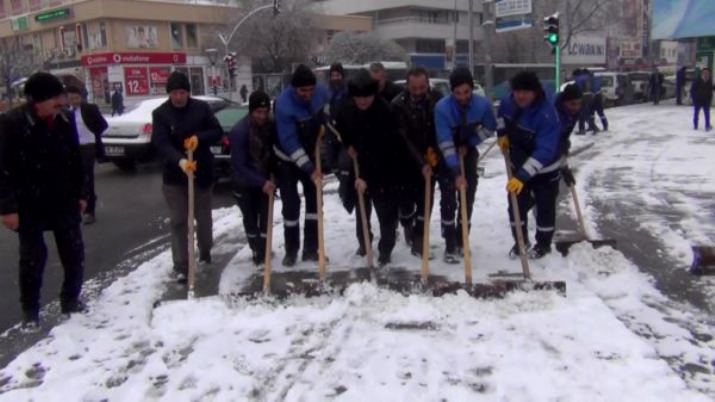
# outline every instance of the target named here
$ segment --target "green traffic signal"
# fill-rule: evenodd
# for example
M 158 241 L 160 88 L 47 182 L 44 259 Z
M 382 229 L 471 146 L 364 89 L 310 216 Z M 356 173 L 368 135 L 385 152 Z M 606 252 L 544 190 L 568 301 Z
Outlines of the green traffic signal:
M 559 35 L 555 33 L 550 33 L 552 34 L 547 35 L 547 40 L 550 44 L 554 45 L 558 44 L 559 40 Z

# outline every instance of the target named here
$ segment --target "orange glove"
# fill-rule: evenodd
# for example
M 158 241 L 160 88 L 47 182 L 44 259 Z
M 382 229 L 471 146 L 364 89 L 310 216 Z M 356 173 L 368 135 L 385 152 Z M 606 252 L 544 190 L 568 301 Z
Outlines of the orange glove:
M 518 195 L 522 191 L 524 187 L 524 183 L 516 177 L 513 177 L 508 181 L 507 186 L 507 190 L 510 192 L 515 193 Z
M 179 163 L 179 165 L 183 172 L 188 175 L 190 173 L 195 173 L 197 169 L 197 162 L 195 161 L 190 161 L 186 159 L 181 159 Z
M 505 136 L 499 136 L 497 140 L 497 142 L 499 146 L 502 151 L 508 150 L 510 146 L 510 142 L 508 136 L 504 135 Z
M 425 159 L 427 163 L 430 167 L 434 168 L 438 165 L 439 161 L 439 156 L 432 147 L 428 147 L 428 148 L 425 155 Z
M 198 137 L 194 135 L 184 140 L 184 148 L 188 151 L 194 151 L 198 148 L 199 142 Z

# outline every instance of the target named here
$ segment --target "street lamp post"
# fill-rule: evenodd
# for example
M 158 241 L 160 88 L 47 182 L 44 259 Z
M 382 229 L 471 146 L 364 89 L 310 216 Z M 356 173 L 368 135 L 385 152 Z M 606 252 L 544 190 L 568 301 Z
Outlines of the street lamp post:
M 216 97 L 217 94 L 217 84 L 216 65 L 218 54 L 218 50 L 214 48 L 210 48 L 205 50 L 208 58 L 211 65 L 211 83 L 213 88 L 213 92 Z

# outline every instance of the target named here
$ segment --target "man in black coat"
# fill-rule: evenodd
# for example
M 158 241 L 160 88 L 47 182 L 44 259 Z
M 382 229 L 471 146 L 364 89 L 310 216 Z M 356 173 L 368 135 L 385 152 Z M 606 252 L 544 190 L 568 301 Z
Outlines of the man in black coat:
M 121 116 L 124 111 L 124 99 L 122 94 L 119 88 L 115 88 L 115 90 L 111 97 L 112 112 L 112 116 L 117 115 Z
M 710 131 L 712 128 L 710 122 L 710 110 L 713 94 L 713 84 L 709 68 L 703 68 L 698 79 L 694 81 L 691 87 L 691 97 L 693 102 L 694 112 L 693 121 L 694 129 L 697 130 L 700 111 L 702 108 L 705 118 L 705 127 L 706 131 Z
M 269 96 L 262 91 L 254 91 L 249 98 L 249 114 L 242 119 L 232 128 L 230 136 L 231 152 L 231 159 L 233 171 L 234 195 L 243 217 L 244 231 L 253 254 L 253 261 L 256 266 L 264 262 L 267 231 L 272 222 L 268 222 L 268 196 L 275 193 L 276 185 L 273 176 L 275 169 L 275 156 L 273 149 L 276 139 L 275 124 L 271 118 L 270 113 L 271 105 Z
M 437 144 L 434 117 L 435 106 L 440 99 L 440 95 L 430 89 L 427 70 L 418 67 L 410 70 L 407 75 L 407 89 L 395 98 L 392 102 L 392 108 L 396 116 L 400 133 L 406 144 L 411 158 L 405 182 L 408 188 L 404 195 L 407 202 L 401 203 L 401 208 L 402 217 L 407 217 L 406 212 L 413 211 L 412 227 L 405 230 L 407 236 L 410 231 L 412 250 L 412 254 L 418 256 L 422 255 L 425 204 L 424 199 L 425 184 L 430 182 L 432 198 L 434 198 L 434 191 L 437 175 L 440 179 L 442 221 L 447 221 L 447 208 L 455 202 L 452 176 L 443 161 L 439 163 L 439 149 Z
M 195 212 L 199 253 L 199 262 L 210 263 L 213 243 L 212 231 L 211 198 L 213 179 L 213 156 L 209 148 L 223 137 L 223 130 L 207 103 L 190 96 L 190 84 L 188 78 L 182 72 L 173 72 L 168 79 L 167 86 L 168 100 L 153 111 L 152 118 L 153 123 L 152 142 L 164 161 L 163 182 L 163 192 L 169 207 L 172 239 L 172 254 L 174 265 L 174 271 L 180 283 L 185 283 L 188 270 L 188 182 L 187 175 L 195 171 Z M 186 151 L 193 150 L 194 161 L 188 160 Z
M 64 272 L 64 280 L 60 297 L 62 312 L 66 314 L 83 311 L 85 306 L 79 299 L 83 278 L 84 250 L 80 225 L 82 212 L 86 206 L 88 195 L 86 190 L 77 135 L 72 115 L 66 114 L 63 110 L 66 100 L 62 83 L 49 73 L 36 73 L 29 78 L 25 86 L 26 103 L 0 116 L 0 215 L 4 226 L 18 233 L 20 244 L 20 267 L 19 272 L 20 298 L 24 316 L 24 325 L 27 330 L 36 330 L 39 324 L 40 294 L 43 273 L 47 258 L 47 250 L 43 236 L 44 231 L 53 231 Z
M 85 179 L 89 194 L 88 204 L 83 217 L 83 222 L 88 225 L 96 222 L 96 217 L 95 213 L 97 196 L 96 195 L 94 181 L 94 170 L 96 159 L 105 157 L 104 147 L 102 141 L 102 133 L 107 129 L 108 125 L 97 106 L 83 101 L 80 88 L 75 86 L 68 86 L 66 90 L 70 107 L 78 137 Z
M 391 262 L 391 253 L 395 245 L 398 222 L 398 203 L 401 198 L 401 186 L 407 164 L 406 147 L 398 133 L 396 121 L 389 104 L 378 95 L 378 84 L 370 76 L 368 71 L 363 69 L 358 72 L 348 85 L 350 100 L 339 111 L 337 122 L 339 131 L 351 157 L 357 158 L 361 175 L 355 179 L 355 189 L 366 197 L 366 213 L 369 221 L 371 203 L 375 208 L 380 223 L 379 264 L 383 266 Z M 358 225 L 358 237 L 362 248 L 362 228 Z M 359 220 L 361 216 L 358 210 L 355 217 Z
M 378 84 L 378 93 L 385 101 L 389 103 L 403 91 L 402 87 L 388 80 L 386 69 L 382 63 L 376 62 L 370 65 L 370 75 Z
M 651 74 L 649 78 L 649 93 L 654 105 L 658 105 L 660 101 L 662 95 L 662 91 L 664 80 L 663 74 L 659 72 L 658 68 L 655 65 Z

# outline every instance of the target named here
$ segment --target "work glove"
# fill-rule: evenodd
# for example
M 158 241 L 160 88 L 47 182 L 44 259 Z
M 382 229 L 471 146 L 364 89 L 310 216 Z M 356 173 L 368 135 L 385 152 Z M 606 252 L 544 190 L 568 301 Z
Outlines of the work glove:
M 190 173 L 195 173 L 197 169 L 197 165 L 196 161 L 190 161 L 187 159 L 181 159 L 179 162 L 179 166 L 184 173 L 188 175 Z
M 504 135 L 505 136 L 499 136 L 497 140 L 497 142 L 501 150 L 504 151 L 508 150 L 510 146 L 510 142 L 508 136 Z
M 199 142 L 198 137 L 194 135 L 184 140 L 184 148 L 188 151 L 194 151 L 198 148 Z
M 507 190 L 518 195 L 522 191 L 524 187 L 524 183 L 519 179 L 515 177 L 513 177 L 508 181 L 507 186 Z
M 576 183 L 575 178 L 573 172 L 568 165 L 561 168 L 561 174 L 565 183 L 568 187 L 573 187 Z

